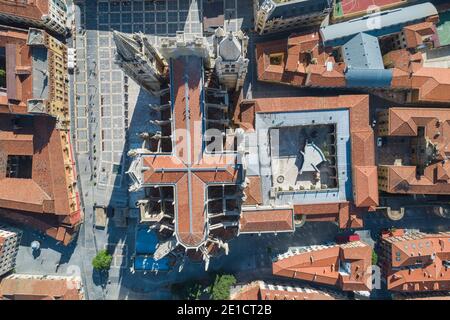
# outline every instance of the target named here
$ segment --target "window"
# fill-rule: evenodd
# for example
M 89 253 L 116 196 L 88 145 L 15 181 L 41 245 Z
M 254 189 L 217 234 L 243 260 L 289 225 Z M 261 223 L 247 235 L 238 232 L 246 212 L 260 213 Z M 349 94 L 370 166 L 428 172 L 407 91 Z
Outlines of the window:
M 7 161 L 7 169 L 6 174 L 7 178 L 8 178 L 31 179 L 32 175 L 32 156 L 14 155 L 9 155 Z
M 6 88 L 6 56 L 5 47 L 0 47 L 0 88 Z
M 276 54 L 271 54 L 269 57 L 270 61 L 270 65 L 281 65 L 283 61 L 284 55 L 283 53 L 278 53 Z

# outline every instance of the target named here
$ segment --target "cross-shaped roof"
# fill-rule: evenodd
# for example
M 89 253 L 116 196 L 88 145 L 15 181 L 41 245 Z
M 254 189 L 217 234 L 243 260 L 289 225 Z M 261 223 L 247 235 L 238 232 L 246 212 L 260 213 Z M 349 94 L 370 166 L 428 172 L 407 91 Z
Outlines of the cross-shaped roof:
M 240 178 L 239 167 L 236 163 L 236 154 L 204 154 L 203 131 L 204 95 L 202 58 L 193 55 L 179 57 L 170 61 L 171 104 L 172 116 L 172 135 L 173 149 L 171 155 L 158 154 L 145 156 L 143 160 L 143 185 L 173 185 L 175 197 L 175 234 L 178 242 L 187 248 L 197 248 L 202 245 L 208 236 L 208 223 L 206 209 L 207 200 L 206 187 L 210 184 L 236 184 Z

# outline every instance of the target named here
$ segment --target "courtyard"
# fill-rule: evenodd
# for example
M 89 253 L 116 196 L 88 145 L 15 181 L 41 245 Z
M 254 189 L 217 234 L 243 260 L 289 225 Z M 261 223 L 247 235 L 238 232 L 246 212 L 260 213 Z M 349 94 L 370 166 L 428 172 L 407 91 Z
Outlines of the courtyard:
M 318 125 L 292 126 L 288 127 L 274 128 L 270 130 L 273 186 L 281 191 L 328 189 L 336 188 L 338 184 L 336 177 L 336 153 L 335 124 L 320 124 Z

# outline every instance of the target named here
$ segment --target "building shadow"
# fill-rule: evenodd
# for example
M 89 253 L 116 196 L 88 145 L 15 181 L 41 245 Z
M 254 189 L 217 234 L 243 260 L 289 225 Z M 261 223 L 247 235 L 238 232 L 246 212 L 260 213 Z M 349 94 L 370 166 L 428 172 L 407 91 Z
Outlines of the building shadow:
M 121 159 L 122 173 L 122 177 L 116 177 L 108 206 L 111 216 L 106 228 L 107 240 L 107 251 L 116 255 L 113 260 L 113 268 L 118 268 L 119 272 L 115 271 L 110 273 L 110 277 L 114 276 L 113 280 L 121 286 L 127 287 L 129 281 L 121 281 L 131 274 L 132 258 L 135 248 L 135 229 L 138 223 L 137 208 L 134 208 L 135 198 L 139 198 L 139 194 L 129 193 L 127 198 L 128 214 L 124 221 L 121 219 L 120 225 L 116 224 L 120 217 L 116 216 L 121 208 L 118 208 L 115 199 L 118 197 L 123 197 L 123 192 L 128 190 L 129 180 L 126 172 L 132 160 L 127 154 L 129 150 L 141 147 L 142 141 L 138 134 L 149 129 L 149 121 L 151 118 L 151 110 L 148 105 L 155 102 L 155 98 L 153 97 L 143 89 L 139 87 L 139 92 L 131 116 L 125 136 L 126 137 Z M 121 225 L 125 221 L 125 225 Z

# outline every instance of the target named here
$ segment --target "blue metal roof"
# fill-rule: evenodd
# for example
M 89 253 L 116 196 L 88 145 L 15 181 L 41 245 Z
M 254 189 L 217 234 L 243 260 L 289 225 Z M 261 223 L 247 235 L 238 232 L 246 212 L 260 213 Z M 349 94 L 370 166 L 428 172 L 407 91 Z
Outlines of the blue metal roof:
M 138 226 L 138 228 L 136 234 L 136 254 L 145 254 L 149 255 L 154 253 L 156 249 L 156 247 L 159 241 L 157 237 L 157 235 L 155 231 L 150 229 L 146 226 Z
M 342 52 L 344 60 L 348 68 L 355 69 L 384 69 L 384 66 L 381 51 L 379 46 L 379 42 L 377 37 L 363 33 L 359 33 L 346 43 L 344 45 L 342 48 Z
M 353 87 L 360 88 L 364 87 L 377 88 L 383 88 L 391 86 L 392 76 L 392 70 L 388 69 L 348 69 L 345 74 L 346 82 L 346 87 Z
M 378 37 L 400 32 L 406 25 L 423 22 L 426 17 L 439 14 L 433 4 L 428 2 L 407 7 L 384 11 L 375 13 L 359 18 L 336 24 L 334 24 L 321 28 L 320 32 L 325 46 L 340 46 L 344 44 L 357 34 L 363 32 Z
M 269 14 L 268 20 L 279 18 L 287 19 L 293 17 L 312 14 L 313 13 L 319 13 L 330 7 L 330 0 L 293 0 L 288 2 L 276 3 L 272 1 L 275 6 L 274 10 Z
M 157 261 L 154 260 L 153 257 L 149 256 L 136 256 L 134 259 L 134 269 L 136 270 L 151 271 L 168 271 L 170 270 L 169 259 L 165 257 Z

